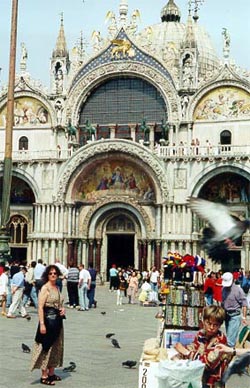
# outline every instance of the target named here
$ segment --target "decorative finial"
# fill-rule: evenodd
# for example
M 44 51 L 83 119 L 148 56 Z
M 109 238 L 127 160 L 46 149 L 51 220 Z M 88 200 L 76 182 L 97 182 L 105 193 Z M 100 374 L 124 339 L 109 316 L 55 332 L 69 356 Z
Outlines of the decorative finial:
M 224 39 L 223 46 L 223 55 L 225 59 L 228 59 L 230 52 L 230 45 L 231 41 L 229 33 L 227 29 L 228 28 L 223 28 L 222 31 L 223 41 Z
M 203 4 L 205 0 L 189 0 L 188 5 L 189 6 L 188 11 L 190 16 L 192 11 L 194 12 L 193 17 L 194 20 L 196 23 L 199 18 L 198 14 L 198 10 L 200 10 L 200 5 L 202 5 Z
M 64 15 L 62 11 L 60 14 L 61 20 L 61 26 L 63 26 L 64 19 Z
M 21 72 L 25 72 L 26 71 L 26 67 L 27 63 L 28 53 L 24 42 L 22 42 L 21 45 L 21 53 L 20 68 Z

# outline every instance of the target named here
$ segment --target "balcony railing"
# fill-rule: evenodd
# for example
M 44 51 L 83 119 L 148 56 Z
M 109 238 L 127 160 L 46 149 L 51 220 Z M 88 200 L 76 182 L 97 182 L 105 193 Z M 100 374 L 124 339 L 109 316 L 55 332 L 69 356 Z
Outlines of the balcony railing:
M 166 159 L 186 159 L 184 158 L 193 159 L 199 159 L 203 158 L 210 159 L 208 158 L 216 159 L 233 157 L 234 158 L 243 158 L 250 157 L 250 145 L 244 145 L 240 146 L 232 145 L 205 146 L 187 146 L 159 146 L 155 148 L 155 153 L 160 157 Z
M 250 145 L 246 145 L 238 146 L 234 145 L 206 146 L 193 147 L 189 146 L 163 146 L 157 145 L 154 149 L 154 153 L 159 157 L 166 160 L 169 159 L 173 160 L 186 159 L 209 159 L 238 158 L 250 158 Z M 62 149 L 58 150 L 48 150 L 32 151 L 26 150 L 14 151 L 12 154 L 12 158 L 14 162 L 25 162 L 40 160 L 66 160 L 72 156 L 74 152 L 73 149 Z M 0 160 L 4 161 L 4 152 L 0 152 Z

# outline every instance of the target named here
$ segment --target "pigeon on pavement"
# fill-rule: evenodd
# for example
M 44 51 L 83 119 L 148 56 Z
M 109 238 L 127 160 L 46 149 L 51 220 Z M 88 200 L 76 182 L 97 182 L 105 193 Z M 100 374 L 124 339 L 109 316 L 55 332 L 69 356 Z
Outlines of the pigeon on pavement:
M 64 372 L 73 372 L 76 368 L 76 363 L 71 361 L 72 362 L 69 362 L 70 365 L 69 366 L 64 368 L 63 371 Z
M 31 350 L 30 349 L 26 344 L 22 343 L 21 348 L 22 346 L 22 351 L 26 353 L 30 353 Z
M 193 212 L 197 214 L 201 218 L 207 221 L 210 227 L 204 228 L 203 233 L 202 245 L 207 251 L 211 258 L 218 256 L 218 251 L 221 255 L 222 252 L 235 247 L 234 243 L 240 238 L 250 225 L 250 220 L 241 221 L 231 215 L 228 207 L 219 203 L 211 202 L 203 199 L 190 197 L 189 200 L 189 206 Z
M 110 338 L 116 334 L 114 333 L 108 333 L 107 335 L 106 333 L 106 338 Z
M 101 314 L 104 315 L 107 313 L 104 311 L 102 311 Z
M 120 348 L 120 346 L 117 340 L 113 338 L 112 340 L 111 338 L 111 341 L 112 345 L 116 348 Z
M 136 361 L 128 360 L 124 362 L 122 362 L 122 366 L 125 366 L 129 368 L 135 367 L 137 363 Z
M 222 383 L 225 384 L 226 382 L 232 374 L 239 374 L 239 375 L 243 374 L 245 368 L 250 365 L 250 352 L 248 352 L 238 357 L 237 358 L 228 368 L 225 372 L 222 377 Z

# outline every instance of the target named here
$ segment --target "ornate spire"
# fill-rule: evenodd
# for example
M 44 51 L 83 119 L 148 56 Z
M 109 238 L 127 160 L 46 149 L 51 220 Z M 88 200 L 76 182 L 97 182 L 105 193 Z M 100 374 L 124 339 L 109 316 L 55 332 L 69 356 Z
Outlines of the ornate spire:
M 120 16 L 120 22 L 121 26 L 125 26 L 127 22 L 128 6 L 128 0 L 120 0 L 119 12 Z
M 68 57 L 69 54 L 68 53 L 65 35 L 64 30 L 63 17 L 63 13 L 61 13 L 61 23 L 59 33 L 57 39 L 56 46 L 54 50 L 52 55 L 54 59 L 55 58 Z
M 162 22 L 180 22 L 181 14 L 181 13 L 178 7 L 175 3 L 174 0 L 169 0 L 166 6 L 164 6 L 161 12 L 161 18 Z
M 205 0 L 189 0 L 189 15 L 191 15 L 191 13 L 192 9 L 194 13 L 193 16 L 194 21 L 197 22 L 198 18 L 199 20 L 198 11 L 200 8 L 199 4 L 203 4 Z

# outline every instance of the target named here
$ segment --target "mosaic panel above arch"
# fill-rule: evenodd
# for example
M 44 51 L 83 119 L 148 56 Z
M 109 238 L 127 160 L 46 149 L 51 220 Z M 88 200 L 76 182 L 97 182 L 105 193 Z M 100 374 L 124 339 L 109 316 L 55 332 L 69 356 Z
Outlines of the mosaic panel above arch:
M 155 201 L 155 190 L 152 180 L 142 167 L 139 166 L 132 162 L 125 159 L 120 159 L 116 157 L 110 158 L 107 157 L 97 160 L 93 163 L 88 165 L 77 177 L 72 188 L 72 198 L 76 201 L 81 201 L 94 202 L 103 197 L 113 197 L 117 195 L 136 198 L 142 201 Z
M 230 87 L 223 86 L 210 91 L 202 97 L 195 109 L 193 117 L 194 122 L 195 121 L 226 120 L 232 120 L 239 119 L 250 118 L 250 94 L 246 91 L 241 89 L 234 86 L 228 86 Z
M 14 105 L 14 127 L 31 127 L 44 125 L 51 124 L 51 118 L 49 114 L 48 110 L 45 105 L 38 100 L 32 97 L 26 96 L 22 97 L 15 98 Z M 0 127 L 5 127 L 6 123 L 7 105 L 5 105 L 0 111 Z
M 219 202 L 227 204 L 238 203 L 242 203 L 249 204 L 250 200 L 250 181 L 246 178 L 238 174 L 230 172 L 224 172 L 215 176 L 207 181 L 201 189 L 199 193 L 199 197 L 205 199 L 216 202 Z

